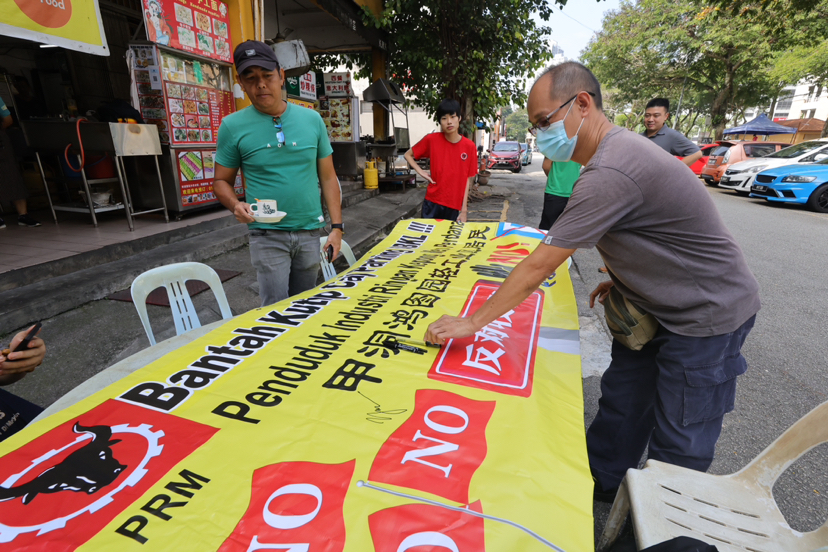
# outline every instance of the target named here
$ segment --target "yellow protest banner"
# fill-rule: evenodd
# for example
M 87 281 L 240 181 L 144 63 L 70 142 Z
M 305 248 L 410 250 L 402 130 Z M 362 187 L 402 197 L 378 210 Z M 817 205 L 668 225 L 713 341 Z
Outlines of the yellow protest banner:
M 239 316 L 73 406 L 25 429 L 0 445 L 0 550 L 168 551 L 336 551 L 363 552 L 592 550 L 593 546 L 592 487 L 585 447 L 577 310 L 568 271 L 560 270 L 520 305 L 467 339 L 452 340 L 438 349 L 420 341 L 428 324 L 440 316 L 477 309 L 501 284 L 512 268 L 534 249 L 542 236 L 539 231 L 506 223 L 457 223 L 407 219 L 348 271 L 304 294 Z
M 63 47 L 69 49 L 92 54 L 108 56 L 109 52 L 104 32 L 97 0 L 0 0 L 4 20 L 0 23 L 0 35 L 10 36 Z

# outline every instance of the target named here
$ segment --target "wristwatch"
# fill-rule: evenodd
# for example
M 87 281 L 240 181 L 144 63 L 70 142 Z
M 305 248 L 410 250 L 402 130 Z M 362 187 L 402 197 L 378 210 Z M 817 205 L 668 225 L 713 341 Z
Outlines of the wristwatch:
M 343 236 L 345 234 L 344 223 L 332 223 L 331 225 L 331 229 L 339 229 L 342 233 Z

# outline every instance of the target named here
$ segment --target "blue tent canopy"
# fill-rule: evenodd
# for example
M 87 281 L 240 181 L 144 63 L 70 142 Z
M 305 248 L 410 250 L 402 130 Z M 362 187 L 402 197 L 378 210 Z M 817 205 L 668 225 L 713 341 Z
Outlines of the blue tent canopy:
M 724 135 L 733 134 L 762 135 L 789 134 L 795 134 L 797 129 L 777 124 L 773 122 L 764 114 L 760 114 L 759 116 L 748 122 L 740 126 L 734 127 L 724 130 Z

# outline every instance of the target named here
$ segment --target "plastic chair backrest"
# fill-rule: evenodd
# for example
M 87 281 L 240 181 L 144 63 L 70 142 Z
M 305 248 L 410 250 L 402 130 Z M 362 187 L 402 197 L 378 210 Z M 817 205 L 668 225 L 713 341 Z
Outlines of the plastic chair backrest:
M 145 272 L 136 277 L 131 286 L 131 294 L 135 306 L 151 345 L 157 344 L 151 328 L 146 306 L 146 298 L 154 290 L 163 286 L 167 291 L 177 335 L 202 327 L 186 287 L 186 280 L 198 280 L 206 283 L 214 293 L 224 320 L 233 316 L 220 279 L 215 270 L 205 264 L 194 262 L 185 262 L 158 267 Z
M 328 263 L 324 250 L 324 245 L 327 240 L 327 236 L 322 236 L 320 239 L 320 247 L 321 263 L 324 279 L 326 281 L 333 279 L 337 274 L 332 262 Z M 340 252 L 345 258 L 349 265 L 352 266 L 356 263 L 355 257 L 349 245 L 342 239 Z
M 828 520 L 818 529 L 808 532 L 794 531 L 786 521 L 773 495 L 773 483 L 798 458 L 813 448 L 828 441 L 828 401 L 815 408 L 790 427 L 743 469 L 731 475 L 713 475 L 651 460 L 647 461 L 643 470 L 630 469 L 623 480 L 597 548 L 599 552 L 608 551 L 619 534 L 628 513 L 632 512 L 637 544 L 642 548 L 661 542 L 671 536 L 686 535 L 714 544 L 722 552 L 741 552 L 745 550 L 799 552 L 812 551 L 828 542 Z

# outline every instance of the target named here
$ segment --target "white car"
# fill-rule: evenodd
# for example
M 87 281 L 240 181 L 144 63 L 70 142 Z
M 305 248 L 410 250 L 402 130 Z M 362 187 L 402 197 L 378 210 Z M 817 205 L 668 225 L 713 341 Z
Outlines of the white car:
M 719 187 L 734 190 L 741 194 L 750 194 L 756 174 L 765 170 L 798 163 L 811 163 L 828 158 L 828 138 L 802 142 L 762 157 L 751 159 L 733 164 L 726 170 L 719 183 Z

